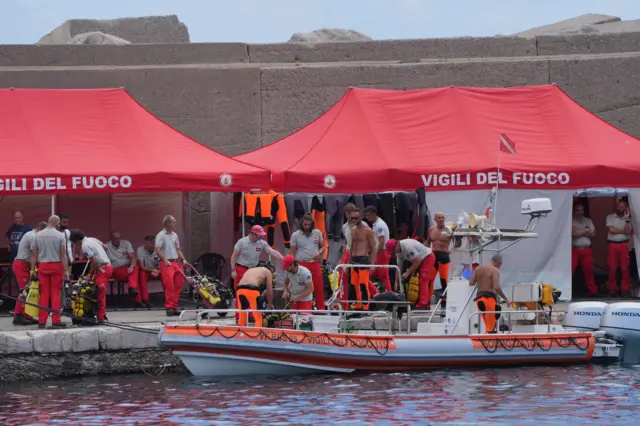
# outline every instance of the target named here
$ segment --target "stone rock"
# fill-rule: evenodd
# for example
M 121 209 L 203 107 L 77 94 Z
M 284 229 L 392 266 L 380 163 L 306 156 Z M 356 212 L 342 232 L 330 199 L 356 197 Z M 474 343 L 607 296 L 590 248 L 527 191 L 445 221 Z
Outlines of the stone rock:
M 85 329 L 74 330 L 72 334 L 72 352 L 83 352 L 96 351 L 100 349 L 99 338 L 99 333 L 92 329 L 89 328 Z
M 73 347 L 73 334 L 79 330 L 67 329 L 69 330 L 38 330 L 28 331 L 27 334 L 30 335 L 33 340 L 33 351 L 38 354 L 63 353 L 71 352 Z
M 620 22 L 621 18 L 609 15 L 597 14 L 587 14 L 543 26 L 534 28 L 514 34 L 515 36 L 526 37 L 534 37 L 538 35 L 556 35 L 561 34 L 566 31 L 575 31 L 581 27 L 586 26 L 593 26 L 615 22 Z
M 48 34 L 41 38 L 38 44 L 69 44 L 76 35 L 92 32 L 97 32 L 112 35 L 135 44 L 140 43 L 190 43 L 189 34 L 186 25 L 180 21 L 176 15 L 167 16 L 153 16 L 134 18 L 125 18 L 110 20 L 98 20 L 76 19 L 68 20 Z
M 119 37 L 110 34 L 106 34 L 98 31 L 94 31 L 75 35 L 67 44 L 76 44 L 99 45 L 125 45 L 130 44 L 130 42 Z
M 33 352 L 33 340 L 31 336 L 23 332 L 4 332 L 0 334 L 0 354 L 4 354 L 9 355 L 31 353 Z
M 336 42 L 372 41 L 372 37 L 355 30 L 339 29 L 331 29 L 323 28 L 325 29 L 320 29 L 307 33 L 296 33 L 290 38 L 288 42 L 293 43 L 313 43 Z
M 115 351 L 123 349 L 122 329 L 117 328 L 113 327 L 98 327 L 97 331 L 99 343 L 100 350 L 109 351 Z

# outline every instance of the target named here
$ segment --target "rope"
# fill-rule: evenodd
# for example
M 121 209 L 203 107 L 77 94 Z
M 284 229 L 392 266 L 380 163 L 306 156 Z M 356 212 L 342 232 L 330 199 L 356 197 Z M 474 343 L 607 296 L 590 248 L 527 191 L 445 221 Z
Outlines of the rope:
M 573 337 L 560 339 L 555 337 L 549 337 L 541 338 L 534 337 L 527 339 L 513 338 L 479 339 L 485 350 L 490 353 L 494 353 L 499 349 L 503 349 L 507 351 L 511 351 L 514 349 L 524 349 L 530 352 L 539 349 L 545 352 L 549 351 L 554 347 L 554 343 L 561 348 L 575 347 L 586 352 L 589 346 L 588 340 L 585 346 L 583 346 Z M 544 343 L 548 341 L 548 345 Z
M 311 336 L 304 331 L 300 331 L 304 337 L 300 340 L 294 339 L 284 331 L 280 330 L 279 335 L 275 330 L 269 333 L 264 332 L 260 327 L 255 335 L 248 332 L 246 328 L 241 329 L 239 328 L 229 335 L 224 334 L 219 326 L 215 326 L 211 332 L 207 334 L 203 333 L 200 328 L 200 324 L 195 324 L 196 329 L 201 336 L 208 338 L 217 335 L 228 340 L 234 338 L 240 334 L 243 333 L 252 339 L 261 338 L 262 340 L 277 341 L 283 341 L 296 344 L 301 344 L 305 342 L 313 343 L 312 340 L 322 336 L 334 345 L 341 348 L 346 347 L 349 342 L 358 349 L 374 349 L 380 355 L 384 355 L 388 353 L 389 349 L 389 339 L 385 339 L 385 347 L 381 349 L 374 345 L 372 339 L 367 336 L 363 336 L 365 340 L 364 344 L 357 341 L 352 338 L 347 334 L 345 334 L 343 343 L 334 339 L 327 333 L 321 333 L 317 336 Z M 277 334 L 275 337 L 272 337 L 273 332 Z

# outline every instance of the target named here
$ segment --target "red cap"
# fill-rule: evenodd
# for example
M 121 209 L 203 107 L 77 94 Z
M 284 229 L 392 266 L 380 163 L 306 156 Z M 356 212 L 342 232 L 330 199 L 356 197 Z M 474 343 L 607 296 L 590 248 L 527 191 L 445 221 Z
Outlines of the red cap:
M 266 233 L 263 227 L 259 225 L 254 225 L 251 229 L 251 233 L 253 233 L 261 237 L 265 237 L 266 235 Z
M 396 240 L 394 239 L 389 239 L 385 244 L 385 250 L 388 252 L 392 252 L 395 246 L 396 242 Z
M 292 255 L 288 255 L 284 257 L 282 261 L 282 270 L 286 270 L 289 269 L 294 262 L 295 261 L 293 256 Z

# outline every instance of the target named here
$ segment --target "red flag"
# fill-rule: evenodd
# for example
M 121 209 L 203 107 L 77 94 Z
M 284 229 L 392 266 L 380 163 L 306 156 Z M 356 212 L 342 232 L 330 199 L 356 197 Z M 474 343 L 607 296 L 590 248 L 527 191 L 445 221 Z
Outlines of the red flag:
M 515 142 L 514 142 L 505 134 L 501 133 L 500 136 L 500 151 L 508 153 L 512 155 L 516 154 L 515 146 Z

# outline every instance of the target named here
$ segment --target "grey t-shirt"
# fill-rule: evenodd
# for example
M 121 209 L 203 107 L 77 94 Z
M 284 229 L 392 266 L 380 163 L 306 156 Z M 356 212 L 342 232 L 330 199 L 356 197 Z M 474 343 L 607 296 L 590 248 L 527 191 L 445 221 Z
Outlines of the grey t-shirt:
M 158 255 L 154 252 L 150 253 L 146 250 L 144 246 L 142 246 L 137 249 L 136 256 L 138 261 L 141 261 L 144 266 L 149 269 L 159 269 L 159 259 Z
M 285 272 L 285 278 L 289 279 L 289 284 L 292 296 L 296 296 L 304 292 L 306 288 L 306 284 L 312 281 L 312 277 L 310 271 L 306 268 L 302 266 L 298 265 L 298 271 L 295 273 Z M 313 300 L 313 293 L 312 293 L 298 300 L 302 302 Z
M 117 247 L 114 246 L 111 241 L 107 243 L 107 248 L 106 252 L 111 262 L 113 268 L 118 268 L 131 265 L 129 254 L 134 253 L 133 247 L 129 241 L 125 240 L 121 240 L 119 246 Z
M 596 230 L 593 223 L 588 217 L 583 217 L 580 221 L 573 219 L 572 223 L 572 227 L 581 229 L 588 228 L 592 231 Z M 572 237 L 572 246 L 578 248 L 587 248 L 591 246 L 591 237 L 585 236 L 581 236 L 577 237 Z
M 32 250 L 37 244 L 38 254 L 38 262 L 43 263 L 61 262 L 60 250 L 65 244 L 65 240 L 64 235 L 53 227 L 47 227 L 35 235 L 34 242 L 32 245 Z
M 399 260 L 404 261 L 408 261 L 413 262 L 418 257 L 421 261 L 423 260 L 432 253 L 432 250 L 420 242 L 416 240 L 412 239 L 404 239 L 399 242 L 401 250 L 398 256 Z M 400 261 L 398 264 L 401 265 Z
M 30 261 L 32 256 L 32 246 L 34 243 L 36 234 L 35 230 L 31 230 L 23 235 L 23 236 L 19 243 L 15 260 Z
M 246 236 L 238 240 L 234 247 L 239 253 L 235 262 L 239 265 L 250 268 L 257 266 L 259 262 L 261 254 L 267 251 L 269 245 L 266 241 L 261 239 L 253 243 L 248 236 Z
M 155 242 L 156 247 L 161 249 L 164 255 L 167 260 L 178 260 L 178 251 L 180 247 L 179 242 L 178 235 L 174 232 L 169 233 L 164 229 L 157 234 Z
M 291 238 L 291 246 L 296 248 L 294 258 L 299 261 L 307 261 L 312 260 L 321 247 L 323 247 L 323 238 L 322 234 L 319 230 L 315 229 L 308 236 L 300 230 L 294 232 Z
M 606 216 L 606 227 L 612 226 L 616 228 L 621 230 L 625 228 L 627 222 L 624 217 L 620 217 L 615 213 Z M 608 233 L 607 240 L 617 242 L 624 242 L 629 240 L 629 234 L 616 234 Z

